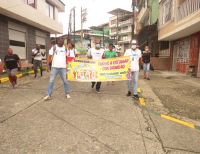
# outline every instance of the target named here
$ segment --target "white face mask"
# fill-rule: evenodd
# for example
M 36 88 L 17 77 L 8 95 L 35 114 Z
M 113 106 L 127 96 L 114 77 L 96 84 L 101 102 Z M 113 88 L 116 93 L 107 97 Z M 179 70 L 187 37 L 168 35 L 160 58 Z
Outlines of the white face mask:
M 96 44 L 95 48 L 96 46 L 96 49 L 100 49 L 100 44 Z
M 138 47 L 136 45 L 132 45 L 131 47 L 132 49 L 136 49 Z

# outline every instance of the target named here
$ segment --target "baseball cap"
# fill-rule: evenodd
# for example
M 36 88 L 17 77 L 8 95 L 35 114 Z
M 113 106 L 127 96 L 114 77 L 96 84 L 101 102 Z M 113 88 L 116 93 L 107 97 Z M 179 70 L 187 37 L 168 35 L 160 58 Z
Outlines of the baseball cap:
M 137 41 L 136 40 L 132 40 L 131 43 L 132 45 L 136 45 L 137 43 Z

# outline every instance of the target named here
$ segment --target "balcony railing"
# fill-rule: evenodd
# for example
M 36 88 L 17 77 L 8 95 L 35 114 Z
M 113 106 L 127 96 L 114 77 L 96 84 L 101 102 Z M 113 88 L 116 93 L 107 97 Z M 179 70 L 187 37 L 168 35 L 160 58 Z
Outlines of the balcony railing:
M 128 39 L 121 39 L 117 42 L 120 43 L 130 43 L 131 41 L 131 37 L 126 38 Z
M 110 34 L 108 35 L 113 36 L 117 34 L 117 32 L 116 32 L 110 32 Z
M 110 24 L 109 26 L 110 28 L 117 27 L 117 24 Z
M 179 21 L 183 19 L 189 15 L 195 12 L 200 10 L 200 0 L 188 0 L 184 1 L 178 8 L 177 13 L 177 21 Z
M 132 32 L 132 29 L 130 28 L 126 30 L 121 30 L 120 29 L 119 34 L 130 33 Z
M 119 22 L 119 27 L 130 24 L 133 24 L 133 20 L 131 19 L 121 22 Z

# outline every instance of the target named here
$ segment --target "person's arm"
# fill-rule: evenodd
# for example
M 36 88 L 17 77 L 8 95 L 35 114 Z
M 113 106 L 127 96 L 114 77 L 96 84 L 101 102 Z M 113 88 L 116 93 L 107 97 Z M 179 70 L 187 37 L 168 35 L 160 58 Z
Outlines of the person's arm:
M 18 63 L 19 68 L 17 69 L 21 70 L 22 65 L 21 64 L 21 60 L 19 58 Z
M 38 50 L 34 49 L 32 51 L 32 56 L 36 57 L 35 56 L 40 52 Z M 36 51 L 37 51 L 37 52 L 36 53 Z
M 50 66 L 52 62 L 53 55 L 48 55 L 47 60 L 47 72 L 49 72 L 50 68 Z
M 8 69 L 6 67 L 6 56 L 4 57 L 3 66 L 4 70 Z
M 53 46 L 49 51 L 49 53 L 47 59 L 47 72 L 49 72 L 51 63 L 52 63 L 53 55 L 55 50 L 55 46 Z
M 20 71 L 22 66 L 21 63 L 21 61 L 18 55 L 17 54 L 17 58 L 18 70 Z
M 74 48 L 74 51 L 75 57 L 78 57 L 78 54 L 76 48 Z
M 92 48 L 90 48 L 87 53 L 87 57 L 91 59 L 92 58 L 91 49 Z
M 126 50 L 124 54 L 124 56 L 128 56 L 128 50 Z
M 142 64 L 143 64 L 143 60 L 142 53 L 140 50 L 139 57 L 139 63 Z
M 119 55 L 116 51 L 115 53 L 115 57 L 119 57 Z
M 104 51 L 102 57 L 104 60 L 106 57 L 106 51 Z

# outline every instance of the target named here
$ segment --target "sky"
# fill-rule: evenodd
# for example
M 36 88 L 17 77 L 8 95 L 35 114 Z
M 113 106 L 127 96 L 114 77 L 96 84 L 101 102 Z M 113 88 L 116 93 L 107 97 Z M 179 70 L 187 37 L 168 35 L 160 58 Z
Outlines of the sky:
M 62 0 L 65 4 L 65 12 L 59 14 L 59 21 L 63 23 L 63 32 L 65 35 L 68 31 L 68 27 L 70 10 L 72 8 L 75 6 L 76 8 L 76 30 L 79 30 L 81 27 L 80 21 L 81 7 L 82 5 L 82 8 L 87 8 L 88 15 L 87 16 L 87 21 L 84 23 L 83 28 L 87 28 L 87 29 L 91 26 L 95 26 L 109 22 L 109 17 L 112 16 L 107 13 L 108 12 L 114 9 L 119 8 L 131 11 L 131 6 L 132 0 Z

